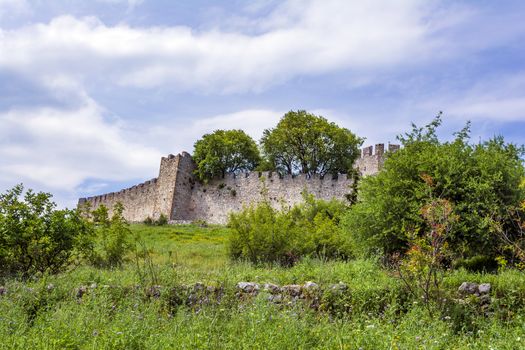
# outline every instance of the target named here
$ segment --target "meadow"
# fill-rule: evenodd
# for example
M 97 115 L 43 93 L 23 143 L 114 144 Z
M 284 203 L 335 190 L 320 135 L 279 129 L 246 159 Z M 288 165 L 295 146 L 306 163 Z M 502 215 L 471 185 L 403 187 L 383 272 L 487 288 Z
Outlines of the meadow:
M 228 252 L 229 229 L 219 226 L 178 225 L 159 226 L 131 225 L 137 246 L 121 269 L 102 269 L 80 264 L 76 267 L 56 275 L 39 275 L 27 280 L 5 278 L 0 284 L 0 348 L 8 349 L 249 349 L 525 349 L 525 279 L 520 271 L 511 269 L 492 274 L 467 272 L 461 269 L 445 273 L 444 288 L 454 297 L 462 281 L 491 283 L 491 304 L 483 310 L 474 297 L 457 304 L 461 307 L 449 311 L 446 317 L 429 314 L 420 301 L 411 297 L 394 273 L 383 268 L 374 260 L 324 261 L 317 259 L 304 259 L 290 268 L 273 265 L 254 265 L 247 262 L 229 260 Z M 246 299 L 237 295 L 236 284 L 243 281 L 281 285 L 314 281 L 326 292 L 332 284 L 343 282 L 349 290 L 341 296 L 323 292 L 319 307 L 313 309 L 302 301 L 277 304 L 268 301 L 269 294 L 263 291 Z M 196 283 L 222 290 L 222 297 L 204 302 L 187 303 L 174 291 L 192 288 Z

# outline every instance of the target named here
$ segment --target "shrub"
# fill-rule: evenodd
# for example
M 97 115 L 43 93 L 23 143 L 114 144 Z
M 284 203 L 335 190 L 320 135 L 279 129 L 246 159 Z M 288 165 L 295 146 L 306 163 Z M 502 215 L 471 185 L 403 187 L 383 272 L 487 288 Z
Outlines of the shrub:
M 131 250 L 131 244 L 130 240 L 131 232 L 127 223 L 123 216 L 124 206 L 120 203 L 115 203 L 112 215 L 110 219 L 108 213 L 108 208 L 103 205 L 99 206 L 96 210 L 92 212 L 96 234 L 95 247 L 89 259 L 93 265 L 101 267 L 114 267 L 121 266 L 124 261 L 125 255 Z
M 168 219 L 166 215 L 162 214 L 161 214 L 158 219 L 155 223 L 158 226 L 163 226 L 168 224 Z
M 493 272 L 497 271 L 498 267 L 498 262 L 495 257 L 490 257 L 483 255 L 478 255 L 465 259 L 459 259 L 454 263 L 454 268 L 463 268 L 469 271 L 474 272 Z
M 300 258 L 304 256 L 313 256 L 325 259 L 344 258 L 349 258 L 350 247 L 346 237 L 339 227 L 339 220 L 346 207 L 344 203 L 336 200 L 329 201 L 317 200 L 311 195 L 304 193 L 305 202 L 290 209 L 284 208 L 280 210 L 273 208 L 269 201 L 265 200 L 256 206 L 251 206 L 238 213 L 231 213 L 228 224 L 232 229 L 233 233 L 230 239 L 230 256 L 235 259 L 246 259 L 254 263 L 268 262 L 286 265 L 292 265 Z
M 404 147 L 386 158 L 382 171 L 376 176 L 363 178 L 359 185 L 358 201 L 349 211 L 344 220 L 347 231 L 351 233 L 355 252 L 363 256 L 371 254 L 383 254 L 387 256 L 397 252 L 405 252 L 408 248 L 408 233 L 413 232 L 427 232 L 428 225 L 418 212 L 425 205 L 428 197 L 425 176 L 433 180 L 432 190 L 434 197 L 448 200 L 453 206 L 453 214 L 458 217 L 458 222 L 451 231 L 448 240 L 453 259 L 463 259 L 479 255 L 495 258 L 502 246 L 497 232 L 506 231 L 512 237 L 516 231 L 509 211 L 517 207 L 524 198 L 525 191 L 519 185 L 524 175 L 522 160 L 523 149 L 504 142 L 503 138 L 496 137 L 486 142 L 473 144 L 468 143 L 469 126 L 457 133 L 455 139 L 449 142 L 441 142 L 436 135 L 436 130 L 442 120 L 438 117 L 424 129 L 415 127 L 411 132 L 399 138 Z
M 93 232 L 89 224 L 75 210 L 55 210 L 56 204 L 51 201 L 51 195 L 47 193 L 34 193 L 31 189 L 25 192 L 21 183 L 0 196 L 0 258 L 1 274 L 20 274 L 27 276 L 39 272 L 57 273 L 67 267 L 75 256 L 79 256 L 90 250 L 90 244 Z
M 150 226 L 163 226 L 168 224 L 168 219 L 166 215 L 162 214 L 161 214 L 157 220 L 155 220 L 148 216 L 143 222 L 145 225 Z
M 397 265 L 399 277 L 401 278 L 410 294 L 417 300 L 422 300 L 430 315 L 432 315 L 434 305 L 442 310 L 444 297 L 441 287 L 444 273 L 443 264 L 446 257 L 448 248 L 446 240 L 452 229 L 457 219 L 453 213 L 453 208 L 449 201 L 442 199 L 435 199 L 430 196 L 429 203 L 421 209 L 421 215 L 429 227 L 428 231 L 418 235 L 418 232 L 413 232 L 409 239 L 410 248 L 401 262 Z M 427 183 L 431 182 L 427 177 Z

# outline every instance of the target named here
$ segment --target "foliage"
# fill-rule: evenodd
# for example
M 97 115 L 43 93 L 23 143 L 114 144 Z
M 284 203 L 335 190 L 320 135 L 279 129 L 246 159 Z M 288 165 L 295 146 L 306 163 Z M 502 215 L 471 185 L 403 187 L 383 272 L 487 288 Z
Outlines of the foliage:
M 363 140 L 347 129 L 337 126 L 334 122 L 329 122 L 324 118 L 307 112 L 303 110 L 287 112 L 281 119 L 275 128 L 265 130 L 261 140 L 261 144 L 267 163 L 264 164 L 263 170 L 276 170 L 281 173 L 292 174 L 292 173 L 319 174 L 323 176 L 327 174 L 350 173 L 354 162 L 360 153 L 358 148 Z
M 101 267 L 117 267 L 123 264 L 126 254 L 130 251 L 132 247 L 130 239 L 131 233 L 129 226 L 123 216 L 124 206 L 119 202 L 114 205 L 111 218 L 109 216 L 108 208 L 102 205 L 92 212 L 93 220 L 96 234 L 95 241 L 95 247 L 89 259 L 93 265 Z
M 144 218 L 143 224 L 147 225 L 148 226 L 154 226 L 155 224 L 155 220 L 153 220 L 149 215 L 145 220 Z
M 168 223 L 168 219 L 166 215 L 164 214 L 160 214 L 159 218 L 156 221 L 156 225 L 160 226 L 167 225 Z
M 524 346 L 523 328 L 525 304 L 525 276 L 522 272 L 510 269 L 498 274 L 469 273 L 463 270 L 444 273 L 443 288 L 453 293 L 463 281 L 490 283 L 492 304 L 489 315 L 480 314 L 476 303 L 457 304 L 443 317 L 430 317 L 421 303 L 408 294 L 399 281 L 370 260 L 324 261 L 317 259 L 304 259 L 291 268 L 276 266 L 257 266 L 240 261 L 232 262 L 228 260 L 226 245 L 229 229 L 217 226 L 202 228 L 195 226 L 158 226 L 131 225 L 130 230 L 144 240 L 157 268 L 160 297 L 148 297 L 149 285 L 142 284 L 135 271 L 135 262 L 125 262 L 122 269 L 99 269 L 89 266 L 81 266 L 71 271 L 38 279 L 20 280 L 12 277 L 1 282 L 7 293 L 0 295 L 0 336 L 4 347 L 15 349 L 73 349 L 96 348 L 155 349 L 185 348 L 224 349 L 253 347 L 259 349 L 467 349 L 478 348 L 519 349 Z M 301 306 L 303 301 L 298 299 L 295 305 L 270 303 L 266 292 L 262 292 L 249 303 L 235 299 L 235 284 L 240 281 L 272 282 L 280 285 L 316 281 L 325 292 L 320 299 L 322 309 L 317 311 Z M 172 304 L 177 301 L 174 292 L 186 285 L 193 286 L 197 280 L 209 285 L 223 287 L 226 294 L 220 304 L 204 303 L 197 309 L 183 304 L 173 310 Z M 329 287 L 340 281 L 348 285 L 348 293 L 341 296 Z M 78 292 L 82 285 L 87 292 L 79 299 Z
M 155 220 L 149 216 L 142 222 L 146 225 L 153 226 L 163 226 L 168 224 L 168 219 L 166 215 L 162 214 L 160 214 L 159 218 Z
M 347 231 L 351 233 L 355 252 L 360 255 L 381 254 L 388 256 L 396 252 L 405 252 L 409 246 L 408 232 L 427 232 L 428 225 L 419 213 L 421 207 L 425 205 L 428 197 L 427 186 L 422 175 L 428 176 L 433 180 L 432 192 L 434 197 L 446 200 L 453 204 L 453 214 L 458 217 L 458 222 L 451 231 L 448 240 L 453 259 L 467 258 L 477 255 L 485 255 L 494 259 L 501 246 L 497 233 L 500 227 L 514 234 L 512 220 L 509 215 L 509 209 L 513 209 L 525 198 L 524 189 L 519 187 L 524 175 L 522 160 L 523 149 L 511 144 L 505 143 L 502 137 L 496 137 L 485 142 L 476 144 L 468 144 L 469 125 L 456 134 L 452 141 L 442 143 L 435 132 L 442 121 L 439 116 L 424 128 L 413 127 L 412 131 L 399 138 L 404 147 L 387 158 L 382 171 L 376 176 L 363 178 L 359 185 L 358 203 L 351 208 L 344 220 Z
M 69 265 L 74 257 L 80 257 L 84 252 L 89 251 L 92 231 L 88 224 L 82 219 L 78 212 L 71 210 L 56 210 L 56 204 L 52 202 L 50 194 L 28 190 L 24 193 L 24 187 L 20 184 L 0 195 L 0 263 L 2 275 L 17 274 L 27 276 L 40 272 L 58 273 Z
M 428 227 L 428 231 L 422 234 L 415 232 L 409 236 L 409 248 L 405 256 L 397 265 L 397 270 L 408 291 L 411 293 L 416 300 L 422 300 L 430 315 L 432 315 L 433 306 L 437 306 L 442 311 L 444 297 L 441 288 L 443 277 L 443 262 L 446 257 L 448 248 L 447 243 L 447 239 L 457 218 L 453 213 L 453 208 L 450 202 L 446 200 L 432 198 L 432 192 L 433 180 L 429 177 L 425 177 L 430 193 L 429 203 L 421 209 L 421 214 Z
M 212 133 L 204 135 L 201 139 L 196 142 L 194 146 L 193 158 L 197 165 L 196 175 L 203 181 L 218 177 L 224 177 L 226 173 L 232 173 L 253 170 L 260 161 L 260 157 L 259 150 L 254 140 L 242 130 L 217 130 Z
M 310 194 L 304 193 L 305 202 L 290 208 L 275 209 L 267 199 L 256 206 L 251 206 L 238 213 L 231 213 L 228 225 L 233 231 L 230 241 L 230 253 L 232 257 L 237 259 L 241 258 L 249 260 L 253 263 L 274 262 L 289 266 L 294 264 L 299 258 L 310 255 L 326 259 L 343 258 L 349 258 L 349 246 L 345 236 L 339 227 L 339 221 L 346 208 L 345 203 L 335 200 L 329 201 L 317 200 Z

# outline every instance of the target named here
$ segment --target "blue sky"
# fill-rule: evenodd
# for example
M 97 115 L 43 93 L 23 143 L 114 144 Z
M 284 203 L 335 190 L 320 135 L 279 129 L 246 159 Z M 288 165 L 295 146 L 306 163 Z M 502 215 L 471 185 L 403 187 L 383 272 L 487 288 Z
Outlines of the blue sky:
M 501 134 L 509 141 L 522 144 L 525 140 L 525 2 L 521 1 L 312 0 L 296 1 L 257 0 L 253 1 L 100 0 L 96 1 L 66 0 L 0 0 L 0 191 L 21 182 L 34 189 L 52 192 L 60 206 L 74 206 L 78 197 L 113 191 L 156 176 L 161 155 L 191 150 L 194 142 L 203 134 L 217 129 L 242 128 L 257 139 L 288 110 L 303 109 L 319 114 L 367 138 L 366 144 L 395 142 L 395 137 L 409 128 L 411 123 L 426 124 L 440 111 L 444 111 L 444 125 L 440 131 L 445 139 L 471 119 L 473 142 Z

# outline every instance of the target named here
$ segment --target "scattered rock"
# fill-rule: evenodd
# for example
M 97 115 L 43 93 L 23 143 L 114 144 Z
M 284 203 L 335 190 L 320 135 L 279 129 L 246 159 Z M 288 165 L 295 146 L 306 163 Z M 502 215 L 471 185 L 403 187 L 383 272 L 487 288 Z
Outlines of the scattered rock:
M 485 305 L 490 304 L 491 302 L 491 298 L 488 294 L 484 294 L 479 297 L 480 303 L 480 304 Z
M 81 299 L 82 298 L 84 294 L 86 294 L 88 290 L 86 286 L 80 286 L 77 291 L 76 295 L 77 299 Z
M 341 294 L 345 292 L 348 288 L 348 287 L 345 283 L 341 282 L 338 282 L 340 283 L 330 285 L 330 290 L 335 293 L 337 294 Z
M 479 295 L 478 284 L 470 282 L 463 282 L 458 289 L 458 290 L 461 294 L 472 295 Z
M 301 295 L 301 285 L 294 284 L 292 285 L 286 285 L 282 287 L 282 291 L 286 294 L 292 297 L 300 297 Z
M 281 294 L 273 294 L 268 297 L 268 301 L 275 303 L 281 303 L 283 300 L 283 298 Z
M 51 283 L 47 285 L 46 288 L 48 292 L 52 291 L 55 287 L 54 284 Z
M 92 283 L 90 286 L 91 289 L 96 289 L 98 285 L 96 284 L 98 283 Z
M 252 282 L 239 282 L 236 287 L 239 290 L 243 293 L 250 294 L 256 294 L 258 293 L 260 288 L 259 284 Z
M 3 286 L 0 286 L 0 296 L 2 295 L 6 295 L 7 293 L 7 288 Z
M 277 294 L 281 292 L 281 288 L 278 285 L 270 283 L 265 283 L 263 289 L 264 287 L 264 290 L 269 292 L 272 294 Z
M 309 292 L 315 291 L 319 290 L 319 286 L 318 284 L 314 282 L 309 281 L 304 284 L 303 289 Z
M 490 295 L 491 285 L 488 283 L 484 283 L 480 284 L 469 282 L 463 282 L 458 289 L 459 293 L 463 296 L 463 299 L 456 300 L 459 304 L 469 304 L 470 302 L 469 297 L 473 296 L 477 297 L 476 302 L 478 303 L 482 310 L 486 310 L 492 302 Z
M 194 284 L 193 289 L 195 291 L 201 291 L 206 289 L 206 287 L 202 282 L 198 282 Z
M 488 295 L 490 292 L 491 288 L 491 284 L 489 283 L 483 283 L 478 286 L 478 291 L 480 295 Z
M 154 298 L 158 299 L 161 295 L 161 286 L 155 285 L 146 289 L 145 293 L 148 298 Z

